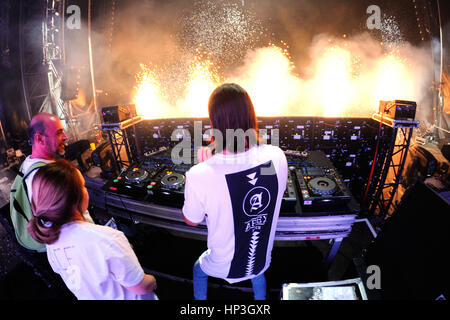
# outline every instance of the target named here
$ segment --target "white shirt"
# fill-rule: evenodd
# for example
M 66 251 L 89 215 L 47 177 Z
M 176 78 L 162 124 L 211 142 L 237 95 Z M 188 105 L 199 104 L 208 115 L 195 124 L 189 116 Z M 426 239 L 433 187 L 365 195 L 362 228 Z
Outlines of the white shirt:
M 143 280 L 144 272 L 135 254 L 123 233 L 112 228 L 80 221 L 63 224 L 58 240 L 54 243 L 47 246 L 47 256 L 52 269 L 61 276 L 66 285 L 79 300 L 152 300 L 156 297 L 153 292 L 144 296 L 137 295 L 125 288 L 137 285 Z
M 201 269 L 210 276 L 224 279 L 231 283 L 250 279 L 262 273 L 270 266 L 271 254 L 282 197 L 286 187 L 287 173 L 287 162 L 284 153 L 277 147 L 269 145 L 256 146 L 245 152 L 234 154 L 217 154 L 207 160 L 192 167 L 186 174 L 185 201 L 182 212 L 189 221 L 199 223 L 205 219 L 208 230 L 207 250 L 199 257 Z M 272 162 L 272 171 L 266 166 Z
M 23 163 L 21 172 L 25 174 L 35 163 L 39 162 L 43 162 L 48 164 L 52 162 L 54 162 L 54 160 L 48 160 L 40 158 L 31 158 L 31 156 L 27 156 Z M 30 173 L 29 175 L 25 180 L 25 182 L 27 186 L 27 192 L 30 203 L 32 202 L 32 182 L 35 175 L 39 169 L 37 169 Z M 94 222 L 88 210 L 87 210 L 83 213 L 83 217 L 89 222 L 94 223 Z
M 25 174 L 35 163 L 39 162 L 50 163 L 54 161 L 52 160 L 48 160 L 40 158 L 31 158 L 31 156 L 27 156 L 23 163 L 21 172 Z M 32 183 L 34 176 L 39 169 L 35 169 L 25 180 L 27 187 L 27 191 L 30 202 L 31 204 L 32 198 Z

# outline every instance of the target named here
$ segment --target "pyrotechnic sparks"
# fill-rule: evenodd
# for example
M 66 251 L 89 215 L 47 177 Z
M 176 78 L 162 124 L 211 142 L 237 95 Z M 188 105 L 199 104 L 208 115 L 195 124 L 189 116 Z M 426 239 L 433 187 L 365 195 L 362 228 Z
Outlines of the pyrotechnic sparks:
M 201 117 L 208 117 L 208 112 L 207 105 L 210 94 L 221 82 L 218 70 L 205 53 L 198 49 L 197 54 L 187 66 L 187 70 L 179 71 L 178 77 L 183 78 L 185 72 L 188 75 L 183 84 L 184 89 L 178 99 L 170 98 L 169 93 L 179 92 L 179 88 L 171 88 L 173 77 L 161 76 L 168 70 L 158 68 L 152 64 L 148 65 L 140 64 L 141 70 L 136 75 L 137 84 L 136 88 L 135 103 L 139 114 L 148 119 L 157 118 L 184 116 Z M 165 82 L 161 82 L 161 79 L 169 79 Z M 164 91 L 163 85 L 167 87 Z M 174 72 L 174 68 L 169 70 Z
M 400 99 L 417 101 L 419 89 L 410 60 L 402 56 L 401 49 L 397 49 L 371 60 L 357 51 L 353 52 L 351 46 L 327 42 L 314 51 L 316 58 L 312 68 L 311 77 L 303 79 L 294 73 L 295 68 L 286 43 L 282 42 L 280 46 L 274 44 L 248 52 L 243 65 L 231 74 L 222 76 L 219 68 L 212 63 L 210 56 L 198 49 L 195 56 L 187 67 L 187 76 L 181 96 L 169 104 L 168 95 L 163 94 L 162 86 L 170 87 L 170 83 L 160 83 L 154 67 L 141 66 L 142 70 L 138 75 L 138 88 L 136 98 L 137 107 L 146 118 L 165 117 L 208 117 L 207 102 L 212 91 L 223 82 L 236 82 L 243 86 L 249 93 L 252 99 L 258 116 L 282 116 L 297 115 L 369 117 L 376 111 L 380 100 L 389 100 Z
M 236 3 L 209 1 L 196 1 L 190 14 L 184 17 L 181 22 L 181 27 L 182 31 L 180 35 L 182 42 L 188 51 L 201 46 L 213 55 L 216 61 L 224 65 L 234 64 L 242 59 L 248 49 L 254 48 L 261 43 L 261 39 L 265 36 L 266 30 L 256 16 L 242 6 Z
M 410 77 L 410 75 L 405 65 L 405 60 L 394 54 L 390 54 L 378 61 L 377 71 L 375 75 L 374 83 L 377 85 L 374 88 L 374 96 L 373 101 L 376 102 L 382 100 L 386 100 L 405 99 L 411 96 L 411 91 L 414 87 L 411 87 L 411 81 L 406 80 Z
M 286 48 L 279 47 L 271 43 L 268 47 L 250 51 L 247 57 L 247 63 L 238 71 L 238 75 L 229 79 L 228 81 L 240 83 L 249 93 L 252 99 L 257 115 L 262 116 L 271 116 L 283 114 L 285 110 L 295 99 L 301 93 L 297 91 L 301 80 L 293 75 L 292 71 L 294 70 L 295 66 L 291 59 L 290 55 Z
M 185 95 L 185 99 L 181 100 L 181 107 L 185 112 L 186 115 L 194 117 L 208 117 L 208 100 L 211 93 L 220 83 L 220 78 L 216 68 L 212 62 L 198 51 L 199 55 L 196 55 L 189 71 L 189 79 L 186 85 Z
M 390 47 L 395 47 L 399 45 L 403 42 L 403 38 L 398 24 L 395 18 L 391 16 L 384 14 L 383 17 L 380 32 L 381 30 L 382 43 L 385 44 Z
M 324 116 L 339 116 L 349 104 L 352 93 L 352 73 L 351 62 L 352 60 L 351 53 L 347 50 L 337 46 L 334 46 L 327 49 L 319 61 L 316 68 L 315 83 L 316 94 Z
M 138 115 L 139 114 L 146 118 L 159 118 L 167 113 L 168 106 L 165 101 L 163 93 L 161 89 L 161 85 L 155 72 L 152 68 L 140 63 L 141 71 L 136 74 L 136 79 L 137 83 L 135 101 Z
M 281 45 L 277 45 L 273 43 L 269 43 L 269 46 L 274 48 L 279 51 L 288 59 L 290 66 L 291 71 L 294 71 L 295 67 L 295 65 L 292 59 L 292 57 L 289 51 L 289 47 L 290 48 L 288 44 L 282 40 L 280 41 Z
M 384 15 L 381 28 L 381 42 L 374 40 L 367 34 L 357 35 L 353 40 L 346 34 L 336 40 L 322 34 L 316 37 L 311 48 L 311 64 L 303 71 L 304 75 L 300 76 L 292 58 L 289 45 L 285 41 L 274 42 L 261 46 L 261 42 L 266 36 L 266 31 L 260 22 L 240 5 L 203 0 L 196 2 L 191 15 L 183 17 L 179 36 L 183 46 L 183 59 L 176 64 L 176 68 L 164 68 L 157 72 L 154 67 L 141 70 L 136 99 L 137 107 L 146 118 L 163 117 L 208 117 L 207 104 L 210 95 L 217 86 L 225 82 L 236 82 L 243 86 L 251 96 L 258 116 L 286 116 L 290 115 L 368 117 L 378 110 L 379 101 L 399 99 L 419 101 L 424 81 L 410 65 L 412 58 L 416 66 L 421 63 L 413 56 L 403 57 L 405 47 L 399 27 L 394 17 Z M 422 72 L 427 68 L 422 66 Z

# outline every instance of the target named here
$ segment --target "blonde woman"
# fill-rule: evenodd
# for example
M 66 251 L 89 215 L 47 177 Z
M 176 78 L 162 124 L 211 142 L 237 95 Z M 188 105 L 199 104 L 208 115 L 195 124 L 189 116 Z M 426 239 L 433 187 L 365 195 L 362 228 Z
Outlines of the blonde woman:
M 60 275 L 67 286 L 78 299 L 83 300 L 153 300 L 157 298 L 154 292 L 156 288 L 156 279 L 151 275 L 145 274 L 135 254 L 123 233 L 112 228 L 86 222 L 82 214 L 88 208 L 89 198 L 83 177 L 76 167 L 66 160 L 58 160 L 43 167 L 37 172 L 33 180 L 32 188 L 33 192 L 32 205 L 34 217 L 28 224 L 27 228 L 31 235 L 36 241 L 46 244 L 48 260 L 53 270 Z

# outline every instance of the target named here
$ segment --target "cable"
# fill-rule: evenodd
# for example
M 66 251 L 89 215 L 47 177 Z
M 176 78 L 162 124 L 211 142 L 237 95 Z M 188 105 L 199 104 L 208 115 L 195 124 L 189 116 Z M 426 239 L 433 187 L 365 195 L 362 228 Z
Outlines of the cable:
M 126 207 L 121 196 L 121 195 L 118 194 L 118 196 L 122 205 L 123 211 L 124 209 L 127 213 L 128 211 L 128 215 L 131 222 L 134 223 L 134 221 L 131 211 L 130 212 L 127 208 L 126 210 Z
M 376 148 L 373 161 L 371 170 L 368 181 L 367 185 L 363 199 L 363 204 L 366 204 L 366 201 L 371 182 L 373 176 L 374 170 L 376 164 L 376 160 L 378 153 L 379 146 L 381 138 L 381 130 L 383 118 L 383 113 L 381 113 L 381 118 L 378 131 L 378 136 Z

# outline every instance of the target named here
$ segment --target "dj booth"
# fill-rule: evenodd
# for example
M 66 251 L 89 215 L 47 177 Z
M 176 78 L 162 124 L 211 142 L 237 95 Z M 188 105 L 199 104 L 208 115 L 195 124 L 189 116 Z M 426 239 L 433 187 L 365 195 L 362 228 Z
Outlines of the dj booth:
M 336 255 L 342 241 L 351 231 L 360 208 L 349 187 L 355 182 L 367 179 L 376 140 L 377 123 L 368 118 L 337 118 L 292 117 L 288 118 L 259 118 L 260 135 L 266 143 L 277 143 L 284 152 L 288 161 L 288 179 L 276 231 L 275 241 L 330 240 L 331 246 L 324 262 L 328 267 Z M 197 133 L 192 131 L 196 126 L 204 131 L 210 127 L 208 119 L 182 119 L 149 120 L 139 121 L 126 128 L 115 127 L 108 123 L 109 128 L 122 130 L 127 139 L 127 155 L 140 155 L 127 163 L 118 174 L 108 177 L 86 178 L 86 186 L 89 192 L 91 205 L 102 209 L 112 216 L 177 232 L 181 235 L 194 235 L 206 240 L 207 228 L 204 222 L 195 227 L 186 224 L 181 211 L 184 199 L 184 190 L 185 174 L 194 162 L 173 162 L 172 152 L 174 148 L 183 138 L 183 129 L 192 138 Z M 196 152 L 192 147 L 191 160 Z M 205 138 L 206 133 L 202 132 L 201 141 Z M 115 150 L 116 160 L 120 151 Z M 174 133 L 176 129 L 180 135 Z
M 207 228 L 204 222 L 195 227 L 189 226 L 185 222 L 180 208 L 157 204 L 142 200 L 138 200 L 115 193 L 102 190 L 104 184 L 103 180 L 86 178 L 86 186 L 89 192 L 91 205 L 102 209 L 108 212 L 108 214 L 132 221 L 146 224 L 182 233 L 193 234 L 203 236 L 206 240 Z M 316 240 L 323 240 L 330 239 L 332 243 L 329 253 L 324 262 L 327 267 L 333 260 L 339 248 L 342 241 L 350 232 L 357 216 L 359 212 L 359 205 L 352 199 L 346 206 L 339 211 L 335 212 L 320 211 L 314 212 L 314 216 L 306 215 L 299 213 L 293 213 L 281 212 L 279 218 L 276 232 L 275 241 Z

